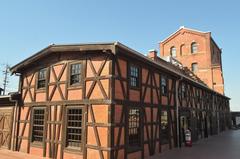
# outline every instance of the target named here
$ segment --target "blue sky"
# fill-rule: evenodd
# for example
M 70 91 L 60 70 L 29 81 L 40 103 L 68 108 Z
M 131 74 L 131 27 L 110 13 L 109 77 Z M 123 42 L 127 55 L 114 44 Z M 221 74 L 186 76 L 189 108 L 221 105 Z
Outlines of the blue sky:
M 226 1 L 212 0 L 191 1 L 189 0 L 170 0 L 166 1 L 156 0 L 120 0 L 90 0 L 86 1 L 82 0 L 25 0 L 23 1 L 15 0 L 0 1 L 0 69 L 6 63 L 13 65 L 17 63 L 50 44 L 99 42 L 119 41 L 132 48 L 145 54 L 150 49 L 158 49 L 158 42 L 162 40 L 181 26 L 185 26 L 203 31 L 211 31 L 213 37 L 217 43 L 223 50 L 223 71 L 225 79 L 225 94 L 231 98 L 231 110 L 240 110 L 240 106 L 238 100 L 240 99 L 239 86 L 240 77 L 239 64 L 240 54 L 239 50 L 240 40 L 239 41 L 240 33 L 240 2 L 231 0 Z M 18 83 L 17 78 L 11 77 L 9 85 L 9 91 L 16 90 Z M 0 71 L 0 86 L 2 86 L 2 75 Z

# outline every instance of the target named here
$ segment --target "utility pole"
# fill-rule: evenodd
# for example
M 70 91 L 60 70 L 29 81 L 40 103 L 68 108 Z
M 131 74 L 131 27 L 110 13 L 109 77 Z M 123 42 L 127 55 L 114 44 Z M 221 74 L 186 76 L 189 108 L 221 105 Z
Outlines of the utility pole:
M 6 63 L 5 69 L 3 71 L 3 77 L 4 75 L 3 80 L 3 95 L 5 95 L 6 91 L 7 84 L 9 83 L 8 77 L 10 73 L 10 69 L 9 71 L 10 66 L 7 64 Z

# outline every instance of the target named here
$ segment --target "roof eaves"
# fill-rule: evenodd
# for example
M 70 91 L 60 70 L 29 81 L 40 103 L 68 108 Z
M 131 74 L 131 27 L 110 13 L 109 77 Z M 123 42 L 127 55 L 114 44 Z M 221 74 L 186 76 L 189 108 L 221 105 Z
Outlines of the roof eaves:
M 20 68 L 24 67 L 24 66 L 29 64 L 30 63 L 35 59 L 40 58 L 40 57 L 45 55 L 45 53 L 48 53 L 52 48 L 53 50 L 53 51 L 58 49 L 62 47 L 66 47 L 77 46 L 82 47 L 80 46 L 96 45 L 116 45 L 114 44 L 118 42 L 105 42 L 103 43 L 84 43 L 68 44 L 54 44 L 50 45 L 47 47 L 39 51 L 26 59 L 10 68 L 10 70 L 13 74 L 14 73 Z
M 162 43 L 169 39 L 170 38 L 178 32 L 183 29 L 196 32 L 203 33 L 203 34 L 210 33 L 210 31 L 204 32 L 205 31 L 201 31 L 194 29 L 189 28 L 182 26 L 178 29 L 178 30 L 171 34 L 167 37 L 159 42 L 157 43 Z
M 117 42 L 115 41 L 111 41 L 113 42 L 95 42 L 83 43 L 79 43 L 65 44 L 57 44 L 53 45 L 56 47 L 67 46 L 76 46 L 91 45 L 113 45 Z
M 164 39 L 159 42 L 160 43 L 162 43 L 170 38 L 182 29 L 184 29 L 180 27 L 179 29 L 178 29 L 174 32 L 168 36 Z
M 2 95 L 1 94 L 0 99 L 3 98 L 10 98 L 10 95 Z
M 216 45 L 218 49 L 222 52 L 222 50 L 215 41 L 211 35 L 211 38 L 212 42 Z
M 51 45 L 50 45 L 44 48 L 31 56 L 22 61 L 10 68 L 10 70 L 12 74 L 15 73 L 16 69 L 28 61 L 32 59 L 32 58 L 37 56 L 37 57 L 41 55 L 42 53 L 47 51 L 48 50 L 53 46 L 55 45 L 53 44 Z

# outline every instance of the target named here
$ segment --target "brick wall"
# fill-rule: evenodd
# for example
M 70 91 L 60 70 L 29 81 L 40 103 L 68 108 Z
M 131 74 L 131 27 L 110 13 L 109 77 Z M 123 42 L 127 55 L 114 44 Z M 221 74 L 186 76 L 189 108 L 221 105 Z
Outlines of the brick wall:
M 174 57 L 184 65 L 182 66 L 188 67 L 192 71 L 192 64 L 197 63 L 197 69 L 194 73 L 210 87 L 220 93 L 224 94 L 224 86 L 222 73 L 221 58 L 221 51 L 211 37 L 211 32 L 202 32 L 185 28 L 180 28 L 179 30 L 169 37 L 160 43 L 160 56 L 163 57 L 170 56 L 171 47 L 176 47 L 176 57 Z M 194 53 L 191 52 L 191 44 L 196 42 L 197 46 L 197 51 Z

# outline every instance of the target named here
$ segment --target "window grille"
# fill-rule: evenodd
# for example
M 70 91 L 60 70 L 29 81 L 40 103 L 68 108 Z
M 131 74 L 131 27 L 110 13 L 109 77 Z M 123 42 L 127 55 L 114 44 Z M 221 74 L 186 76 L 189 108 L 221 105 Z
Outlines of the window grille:
M 47 69 L 45 68 L 43 69 L 41 69 L 38 74 L 38 79 L 37 88 L 39 89 L 40 88 L 44 88 L 46 85 L 46 77 Z
M 181 88 L 181 92 L 182 98 L 186 98 L 187 97 L 187 93 L 186 86 L 184 83 L 182 83 Z
M 174 46 L 170 48 L 170 54 L 172 57 L 176 57 L 176 48 Z
M 80 63 L 76 63 L 78 64 L 71 64 L 70 77 L 70 85 L 79 84 L 81 80 L 81 67 L 82 67 Z
M 194 41 L 191 45 L 191 53 L 196 53 L 198 48 L 197 47 L 197 43 L 195 42 Z
M 66 147 L 74 149 L 79 149 L 81 148 L 82 138 L 82 130 L 83 112 L 82 108 L 68 108 L 67 111 L 67 122 L 66 139 Z
M 139 68 L 135 66 L 130 66 L 130 85 L 133 87 L 138 87 L 139 85 Z
M 198 64 L 196 63 L 192 63 L 192 72 L 196 72 L 198 69 Z
M 163 96 L 167 96 L 167 80 L 165 76 L 162 76 L 161 79 L 161 91 Z
M 132 146 L 140 146 L 141 141 L 140 122 L 140 110 L 136 108 L 131 108 L 130 110 L 129 108 L 128 121 L 128 131 L 129 145 Z
M 168 112 L 165 110 L 164 109 L 161 113 L 161 133 L 160 131 L 161 135 L 161 144 L 167 144 L 169 141 L 169 132 L 168 127 L 169 129 L 168 122 Z
M 43 142 L 44 126 L 44 116 L 45 110 L 46 109 L 42 108 L 35 109 L 37 108 L 33 109 L 33 120 L 32 135 L 32 142 Z

